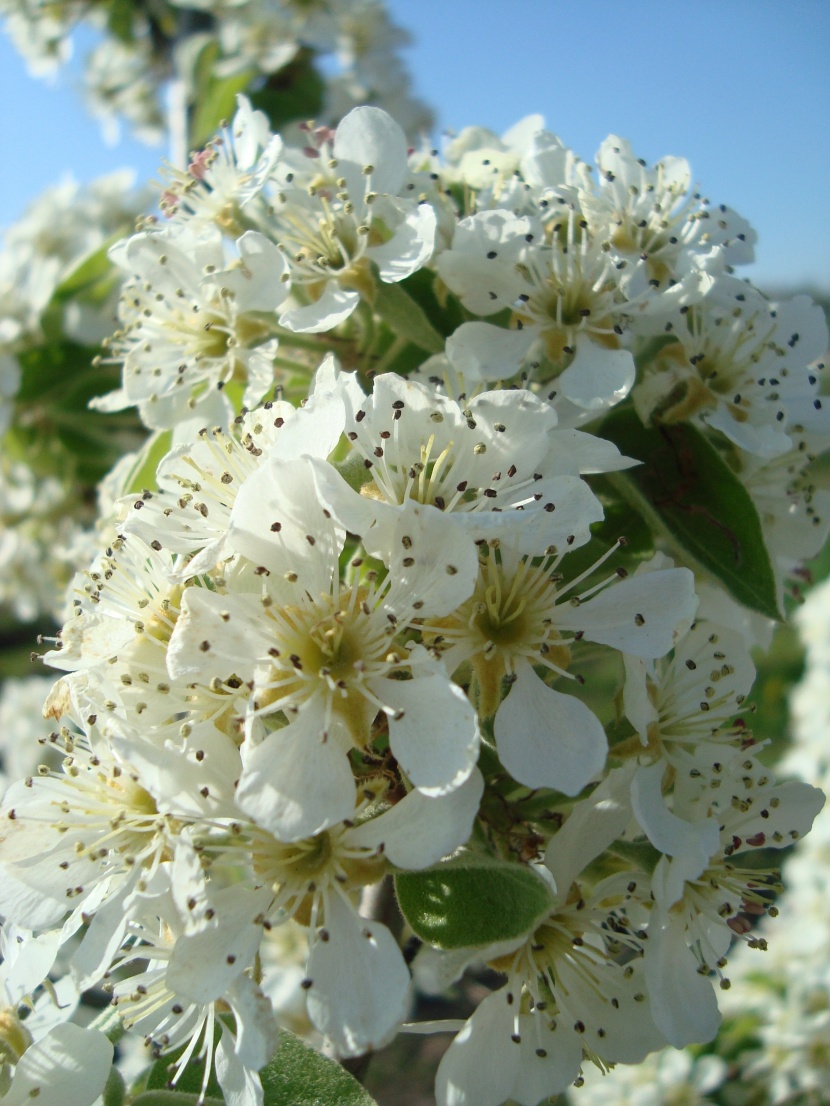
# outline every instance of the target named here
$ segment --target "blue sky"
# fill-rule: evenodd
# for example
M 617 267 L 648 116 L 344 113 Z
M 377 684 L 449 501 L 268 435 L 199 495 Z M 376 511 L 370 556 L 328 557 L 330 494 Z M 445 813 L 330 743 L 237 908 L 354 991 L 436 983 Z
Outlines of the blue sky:
M 670 153 L 687 157 L 704 193 L 714 201 L 728 203 L 748 218 L 760 233 L 757 263 L 746 273 L 766 287 L 812 284 L 830 290 L 830 59 L 830 4 L 825 0 L 669 0 L 388 0 L 394 19 L 412 32 L 415 41 L 405 54 L 418 93 L 435 106 L 440 127 L 458 129 L 473 122 L 501 131 L 529 112 L 542 112 L 549 126 L 584 158 L 591 159 L 602 139 L 611 131 L 629 139 L 639 155 L 651 161 Z M 29 197 L 69 172 L 82 181 L 125 164 L 135 166 L 141 177 L 152 177 L 162 153 L 125 140 L 114 148 L 105 146 L 98 125 L 85 114 L 78 95 L 79 67 L 63 72 L 52 86 L 30 79 L 10 43 L 0 35 L 0 117 L 5 152 L 0 177 L 0 226 L 22 212 Z

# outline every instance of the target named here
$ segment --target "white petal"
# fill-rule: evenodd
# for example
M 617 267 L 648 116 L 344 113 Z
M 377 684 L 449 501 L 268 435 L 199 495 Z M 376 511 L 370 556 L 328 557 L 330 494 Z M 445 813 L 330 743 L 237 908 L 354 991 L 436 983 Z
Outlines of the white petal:
M 353 813 L 355 797 L 353 776 L 344 747 L 323 729 L 321 712 L 307 708 L 288 726 L 269 734 L 262 743 L 247 753 L 243 748 L 244 767 L 237 792 L 239 807 L 256 822 L 282 840 L 299 840 L 347 818 Z
M 694 576 L 687 568 L 677 568 L 634 576 L 606 588 L 595 597 L 575 608 L 557 608 L 557 623 L 567 629 L 581 630 L 588 640 L 604 644 L 639 657 L 655 658 L 663 655 L 673 647 L 675 629 L 683 623 L 688 624 L 695 612 L 697 601 L 694 591 Z
M 578 342 L 577 352 L 571 364 L 559 377 L 559 384 L 563 395 L 580 408 L 595 412 L 601 411 L 621 401 L 627 395 L 634 383 L 636 375 L 636 368 L 633 357 L 628 350 L 610 350 L 585 340 Z
M 221 595 L 200 587 L 190 587 L 184 591 L 180 614 L 169 642 L 167 654 L 167 669 L 172 678 L 201 676 L 208 684 L 212 676 L 230 676 L 241 664 L 245 671 L 250 670 L 266 654 L 271 642 L 260 617 L 261 605 L 255 597 L 248 595 Z
M 248 230 L 237 242 L 242 265 L 224 270 L 208 279 L 212 282 L 218 282 L 235 294 L 237 308 L 241 311 L 274 311 L 286 297 L 290 285 L 281 278 L 289 271 L 288 264 L 281 250 L 262 234 Z
M 222 1090 L 225 1103 L 229 1106 L 262 1106 L 264 1098 L 262 1086 L 258 1072 L 243 1065 L 233 1047 L 233 1039 L 229 1030 L 223 1025 L 221 1038 L 216 1048 L 214 1060 L 216 1076 Z
M 707 1042 L 715 1036 L 720 1022 L 720 1015 L 712 982 L 698 972 L 698 961 L 685 943 L 683 919 L 670 916 L 664 927 L 650 925 L 645 957 L 645 976 L 650 996 L 652 1015 L 658 1027 L 672 1046 L 682 1048 L 689 1044 Z
M 372 106 L 360 106 L 349 112 L 338 125 L 334 140 L 334 153 L 339 162 L 338 171 L 345 176 L 351 200 L 357 206 L 363 199 L 364 191 L 369 188 L 376 193 L 397 193 L 403 180 L 406 168 L 407 140 L 401 127 L 387 112 Z M 365 168 L 372 166 L 371 174 L 364 173 Z
M 740 422 L 733 417 L 725 405 L 719 404 L 715 411 L 705 415 L 704 420 L 708 426 L 720 431 L 737 446 L 747 452 L 763 458 L 771 458 L 787 452 L 794 445 L 788 435 L 773 423 L 757 423 L 747 420 Z
M 648 1053 L 662 1047 L 665 1041 L 652 1015 L 642 959 L 635 959 L 624 966 L 609 959 L 595 967 L 593 972 L 585 972 L 565 956 L 557 960 L 561 991 L 556 991 L 560 1004 L 575 1021 L 581 1020 L 585 1027 L 583 1042 L 586 1049 L 611 1062 L 639 1063 Z
M 637 460 L 623 456 L 611 441 L 574 429 L 561 428 L 554 431 L 549 435 L 549 451 L 545 461 L 559 474 L 590 474 L 623 470 L 639 464 Z
M 624 831 L 631 817 L 629 791 L 634 765 L 628 765 L 611 771 L 603 782 L 584 800 L 575 806 L 564 825 L 551 839 L 545 855 L 545 863 L 555 880 L 558 900 L 564 901 L 573 882 L 594 858 L 599 855 Z
M 321 333 L 331 329 L 350 316 L 360 301 L 360 293 L 342 289 L 335 281 L 329 280 L 319 299 L 307 305 L 286 310 L 280 315 L 279 323 L 287 329 L 299 333 Z
M 500 706 L 495 718 L 495 736 L 501 762 L 513 778 L 529 787 L 549 787 L 570 795 L 577 795 L 604 766 L 607 749 L 606 735 L 598 719 L 586 705 L 573 696 L 560 693 L 546 686 L 527 662 L 516 665 L 516 679 L 506 699 Z
M 39 1106 L 90 1106 L 101 1093 L 108 1077 L 112 1061 L 113 1047 L 104 1035 L 97 1031 L 83 1029 L 68 1022 L 57 1026 L 44 1038 L 27 1049 L 17 1065 L 11 1086 L 3 1099 L 3 1106 L 29 1106 L 36 1101 Z
M 262 940 L 263 934 L 262 923 L 255 921 L 268 906 L 272 896 L 268 890 L 251 891 L 243 886 L 231 886 L 214 893 L 208 900 L 215 914 L 197 930 L 179 936 L 171 954 L 166 976 L 167 988 L 197 1003 L 204 1004 L 222 997 L 237 976 L 251 964 Z
M 480 738 L 475 710 L 461 688 L 451 682 L 444 670 L 405 681 L 388 679 L 374 681 L 371 687 L 380 699 L 399 712 L 389 717 L 389 741 L 392 752 L 413 784 L 427 795 L 442 795 L 459 787 L 471 774 L 476 764 Z
M 299 586 L 316 599 L 321 593 L 328 594 L 345 536 L 343 530 L 327 517 L 317 495 L 309 460 L 268 461 L 242 483 L 232 509 L 228 542 L 256 565 L 264 567 L 281 580 L 286 572 L 296 573 Z
M 266 1065 L 277 1051 L 279 1038 L 279 1024 L 269 998 L 261 992 L 248 975 L 244 974 L 237 977 L 225 993 L 226 1000 L 233 1010 L 236 1026 L 236 1036 L 235 1051 L 246 1068 L 258 1071 Z
M 335 448 L 343 432 L 345 421 L 346 397 L 350 397 L 352 406 L 357 396 L 362 399 L 363 395 L 353 374 L 338 372 L 334 356 L 328 353 L 315 374 L 310 397 L 304 406 L 296 410 L 293 417 L 286 418 L 270 453 L 271 457 L 288 460 L 304 456 L 324 458 Z
M 710 857 L 718 851 L 720 846 L 720 834 L 718 822 L 712 817 L 693 823 L 678 817 L 667 808 L 662 792 L 662 783 L 666 764 L 661 760 L 648 767 L 638 769 L 631 786 L 632 806 L 638 821 L 653 845 L 663 853 L 675 858 L 671 868 L 671 878 L 664 889 L 669 898 L 664 904 L 667 909 L 683 894 L 683 881 L 696 879 L 708 865 Z
M 648 744 L 648 726 L 659 719 L 659 713 L 648 692 L 647 675 L 649 670 L 644 659 L 625 654 L 623 658 L 624 662 L 625 680 L 623 695 L 624 713 L 639 735 L 644 746 Z
M 453 367 L 469 380 L 495 381 L 510 378 L 518 372 L 535 339 L 533 330 L 510 330 L 479 321 L 472 321 L 461 324 L 446 341 L 446 353 Z
M 433 506 L 410 503 L 398 512 L 393 535 L 391 556 L 388 563 L 394 582 L 385 603 L 394 611 L 418 602 L 423 616 L 442 617 L 451 613 L 472 594 L 478 574 L 478 554 L 473 541 L 455 518 L 445 515 Z
M 438 1106 L 500 1106 L 510 1096 L 516 1084 L 522 1057 L 520 1048 L 511 1038 L 514 1031 L 519 995 L 512 992 L 509 984 L 483 1000 L 454 1040 L 440 1062 L 436 1078 L 435 1093 Z M 514 1001 L 508 1001 L 508 994 Z
M 435 211 L 429 204 L 424 203 L 415 206 L 407 215 L 390 240 L 382 245 L 367 248 L 367 256 L 378 266 L 380 278 L 386 283 L 394 283 L 405 279 L 425 264 L 433 253 L 437 221 Z
M 378 817 L 349 832 L 349 845 L 383 847 L 386 857 L 397 867 L 410 870 L 424 869 L 435 863 L 468 841 L 483 791 L 483 778 L 476 768 L 463 785 L 446 796 L 430 797 L 415 789 L 402 800 Z
M 385 1042 L 404 1018 L 407 1008 L 410 980 L 409 973 L 397 943 L 384 925 L 361 918 L 335 891 L 325 899 L 325 927 L 311 949 L 307 970 L 311 983 L 307 999 L 309 1015 L 316 1028 L 334 1044 L 341 1055 L 358 1055 Z
M 582 1059 L 582 1042 L 575 1030 L 565 1023 L 562 1017 L 547 1017 L 541 1013 L 520 1016 L 519 1023 L 521 1059 L 516 1080 L 510 1096 L 523 1106 L 535 1106 L 547 1097 L 563 1093 L 580 1074 Z

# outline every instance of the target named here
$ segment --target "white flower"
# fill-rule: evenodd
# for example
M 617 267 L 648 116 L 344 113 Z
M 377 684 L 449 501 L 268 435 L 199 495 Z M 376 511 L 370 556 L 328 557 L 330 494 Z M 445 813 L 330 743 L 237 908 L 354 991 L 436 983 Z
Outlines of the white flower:
M 246 382 L 246 403 L 257 403 L 273 382 L 276 344 L 273 314 L 287 294 L 287 267 L 281 252 L 263 236 L 250 230 L 237 241 L 238 260 L 228 261 L 218 230 L 205 228 L 198 237 L 188 227 L 138 234 L 113 254 L 115 261 L 132 276 L 121 295 L 121 330 L 112 343 L 113 360 L 123 363 L 123 389 L 94 403 L 101 410 L 115 410 L 136 403 L 147 426 L 170 427 L 212 389 L 221 389 L 238 375 Z
M 699 968 L 712 971 L 722 967 L 733 936 L 751 932 L 745 916 L 763 914 L 769 904 L 768 888 L 776 889 L 779 873 L 741 865 L 741 852 L 764 846 L 780 849 L 807 833 L 825 798 L 820 791 L 796 781 L 779 785 L 756 761 L 736 750 L 731 757 L 712 763 L 701 757 L 688 756 L 684 772 L 678 769 L 672 813 L 667 810 L 660 786 L 664 770 L 661 762 L 639 771 L 633 786 L 636 816 L 653 844 L 665 854 L 658 862 L 651 881 L 655 903 L 645 955 L 646 972 L 657 1024 L 675 1047 L 712 1038 L 720 1017 L 710 984 Z M 765 948 L 765 941 L 748 936 L 749 945 Z M 684 992 L 688 1001 L 677 1001 Z
M 626 675 L 624 702 L 626 715 L 635 727 L 643 746 L 672 762 L 676 747 L 687 747 L 710 741 L 736 742 L 748 738 L 744 720 L 731 721 L 744 702 L 754 680 L 754 666 L 739 633 L 700 618 L 676 644 L 671 657 L 653 663 L 629 656 L 625 657 Z
M 790 427 L 826 433 L 826 412 L 817 391 L 817 377 L 814 363 L 824 355 L 829 340 L 823 311 L 805 295 L 773 305 L 750 286 L 733 278 L 721 277 L 702 304 L 669 320 L 664 329 L 678 340 L 665 345 L 633 395 L 634 405 L 643 418 L 655 417 L 669 423 L 696 417 L 744 451 L 765 459 L 787 452 L 791 448 Z
M 28 1048 L 17 1063 L 11 1084 L 3 1098 L 4 1106 L 28 1106 L 35 1098 L 40 1106 L 91 1106 L 102 1092 L 109 1073 L 112 1060 L 112 1045 L 100 1032 L 65 1023 L 57 1026 L 46 1036 Z
M 201 854 L 211 856 L 211 880 L 219 880 L 226 865 L 234 873 L 228 886 L 204 885 L 198 859 L 191 867 L 194 874 L 188 878 L 186 863 L 179 866 L 176 893 L 188 914 L 187 931 L 172 955 L 168 983 L 199 1002 L 219 994 L 251 961 L 265 932 L 294 916 L 309 926 L 309 955 L 304 978 L 298 984 L 306 994 L 311 1021 L 342 1055 L 355 1055 L 384 1043 L 405 1015 L 410 979 L 400 950 L 385 926 L 362 917 L 354 901 L 356 891 L 381 878 L 386 867 L 383 857 L 402 868 L 425 868 L 464 842 L 469 835 L 483 789 L 483 780 L 476 770 L 462 787 L 446 796 L 431 799 L 414 790 L 375 817 L 370 807 L 390 800 L 383 789 L 365 779 L 360 800 L 350 819 L 305 839 L 286 844 L 260 828 L 236 823 L 228 840 L 207 837 L 199 846 Z M 251 870 L 240 884 L 238 867 L 244 857 Z
M 467 661 L 472 666 L 477 707 L 482 718 L 492 717 L 500 759 L 514 779 L 531 787 L 550 787 L 574 796 L 603 769 L 607 747 L 606 734 L 598 718 L 581 699 L 554 689 L 534 671 L 540 666 L 554 677 L 580 680 L 571 670 L 573 648 L 583 639 L 644 657 L 660 656 L 671 648 L 675 627 L 691 617 L 696 603 L 691 574 L 682 568 L 627 578 L 617 572 L 575 591 L 616 550 L 616 545 L 585 571 L 569 581 L 559 565 L 568 566 L 565 552 L 537 561 L 521 556 L 505 542 L 485 549 L 474 594 L 453 615 L 427 623 L 451 673 Z M 502 702 L 502 688 L 506 677 L 509 691 Z
M 283 144 L 281 137 L 271 134 L 266 114 L 254 110 L 246 97 L 240 95 L 232 126 L 193 158 L 186 173 L 172 172 L 161 201 L 162 210 L 175 222 L 193 223 L 199 228 L 214 224 L 225 230 L 240 232 L 248 227 L 248 213 L 243 210 L 254 202 L 268 181 L 282 154 Z
M 533 1106 L 546 1096 L 563 1092 L 579 1075 L 585 1055 L 602 1067 L 618 1062 L 635 1063 L 664 1042 L 652 1019 L 643 975 L 642 940 L 633 930 L 625 909 L 637 891 L 639 879 L 630 872 L 610 877 L 591 888 L 581 877 L 581 869 L 602 852 L 624 826 L 630 812 L 624 797 L 630 773 L 621 769 L 580 806 L 550 844 L 548 865 L 558 883 L 550 911 L 512 951 L 495 950 L 489 965 L 508 976 L 506 985 L 485 997 L 440 1062 L 435 1095 L 440 1106 L 497 1106 L 508 1098 Z M 580 878 L 574 887 L 570 875 Z
M 375 281 L 372 266 L 376 266 L 381 282 L 399 283 L 425 264 L 433 252 L 437 218 L 431 205 L 400 197 L 407 172 L 407 143 L 403 131 L 386 112 L 374 107 L 358 107 L 344 117 L 330 141 L 307 149 L 314 172 L 293 171 L 282 182 L 267 227 L 288 258 L 295 305 L 280 313 L 280 324 L 293 332 L 312 333 L 328 331 L 349 317 L 363 297 L 373 302 Z
M 377 712 L 387 715 L 391 749 L 413 783 L 428 794 L 441 794 L 463 784 L 475 764 L 479 738 L 474 713 L 463 692 L 449 681 L 442 666 L 422 649 L 408 650 L 394 640 L 418 618 L 449 613 L 471 589 L 475 571 L 475 547 L 454 530 L 447 533 L 440 517 L 414 505 L 398 518 L 390 574 L 382 583 L 356 573 L 351 586 L 340 582 L 339 559 L 346 535 L 317 501 L 308 461 L 272 462 L 261 467 L 241 488 L 232 509 L 228 543 L 257 568 L 262 588 L 186 589 L 168 653 L 169 674 L 205 682 L 242 672 L 252 685 L 238 693 L 247 697 L 248 728 L 237 800 L 244 810 L 278 835 L 290 839 L 302 838 L 348 816 L 353 802 L 352 774 L 346 754 L 351 746 L 366 747 Z
M 474 541 L 506 538 L 527 553 L 540 553 L 552 546 L 578 547 L 588 541 L 590 524 L 602 518 L 602 508 L 586 483 L 576 478 L 577 472 L 625 463 L 614 447 L 587 449 L 568 432 L 557 435 L 555 411 L 527 390 L 483 392 L 465 404 L 442 396 L 428 386 L 385 374 L 376 379 L 370 397 L 349 394 L 345 432 L 357 457 L 362 459 L 364 481 L 358 494 L 328 466 L 314 465 L 314 478 L 321 500 L 346 528 L 362 535 L 367 550 L 386 559 L 392 547 L 391 529 L 407 505 L 418 501 L 446 517 L 446 533 L 453 527 Z
M 754 258 L 753 246 L 757 236 L 746 221 L 724 205 L 713 207 L 693 189 L 689 163 L 683 158 L 665 157 L 650 168 L 633 154 L 630 143 L 612 134 L 602 144 L 596 158 L 600 173 L 599 184 L 595 191 L 581 193 L 583 210 L 593 232 L 607 239 L 613 255 L 618 259 L 646 261 L 649 277 L 663 284 L 679 279 L 693 267 L 718 271 L 727 266 L 751 262 Z

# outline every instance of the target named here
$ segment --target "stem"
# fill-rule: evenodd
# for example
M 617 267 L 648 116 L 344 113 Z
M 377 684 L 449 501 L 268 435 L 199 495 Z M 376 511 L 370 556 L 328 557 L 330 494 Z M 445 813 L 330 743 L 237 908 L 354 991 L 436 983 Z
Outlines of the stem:
M 386 369 L 406 347 L 409 343 L 408 339 L 399 336 L 395 338 L 386 351 L 372 368 L 372 374 L 377 375 L 387 370 Z
M 174 167 L 183 171 L 187 168 L 189 158 L 187 88 L 185 81 L 180 78 L 174 77 L 169 84 L 167 92 L 167 110 L 168 122 L 170 161 Z
M 105 1035 L 111 1043 L 115 1044 L 124 1036 L 125 1032 L 122 1020 L 115 1006 L 110 1005 L 89 1024 L 88 1028 L 97 1030 Z

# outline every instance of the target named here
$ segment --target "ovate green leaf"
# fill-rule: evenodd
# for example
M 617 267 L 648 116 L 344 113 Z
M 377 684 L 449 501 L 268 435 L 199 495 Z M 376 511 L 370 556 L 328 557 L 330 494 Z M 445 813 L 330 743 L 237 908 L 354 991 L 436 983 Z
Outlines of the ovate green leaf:
M 402 284 L 379 282 L 375 303 L 375 309 L 398 337 L 408 340 L 423 350 L 433 353 L 444 352 L 444 339 L 433 326 L 427 315 L 417 301 L 412 298 Z
M 268 117 L 271 129 L 276 132 L 282 130 L 288 123 L 313 119 L 321 114 L 324 106 L 325 83 L 313 64 L 313 55 L 309 50 L 301 49 L 294 60 L 269 77 L 264 87 L 251 93 L 250 99 L 254 107 L 265 112 Z
M 375 1101 L 355 1078 L 337 1063 L 304 1044 L 298 1037 L 286 1030 L 281 1030 L 279 1050 L 270 1064 L 260 1072 L 264 1094 L 264 1106 L 376 1106 Z
M 488 860 L 469 854 L 424 871 L 397 873 L 396 889 L 401 912 L 418 937 L 436 947 L 446 949 L 484 946 L 497 942 L 512 940 L 529 933 L 552 906 L 552 895 L 544 881 L 528 868 L 520 864 Z
M 633 410 L 615 410 L 600 426 L 599 433 L 614 442 L 625 455 L 642 460 L 642 465 L 611 476 L 612 482 L 651 523 L 661 529 L 693 564 L 713 574 L 739 603 L 775 620 L 780 618 L 774 574 L 757 510 L 746 489 L 724 459 L 698 429 L 688 423 L 645 428 Z

